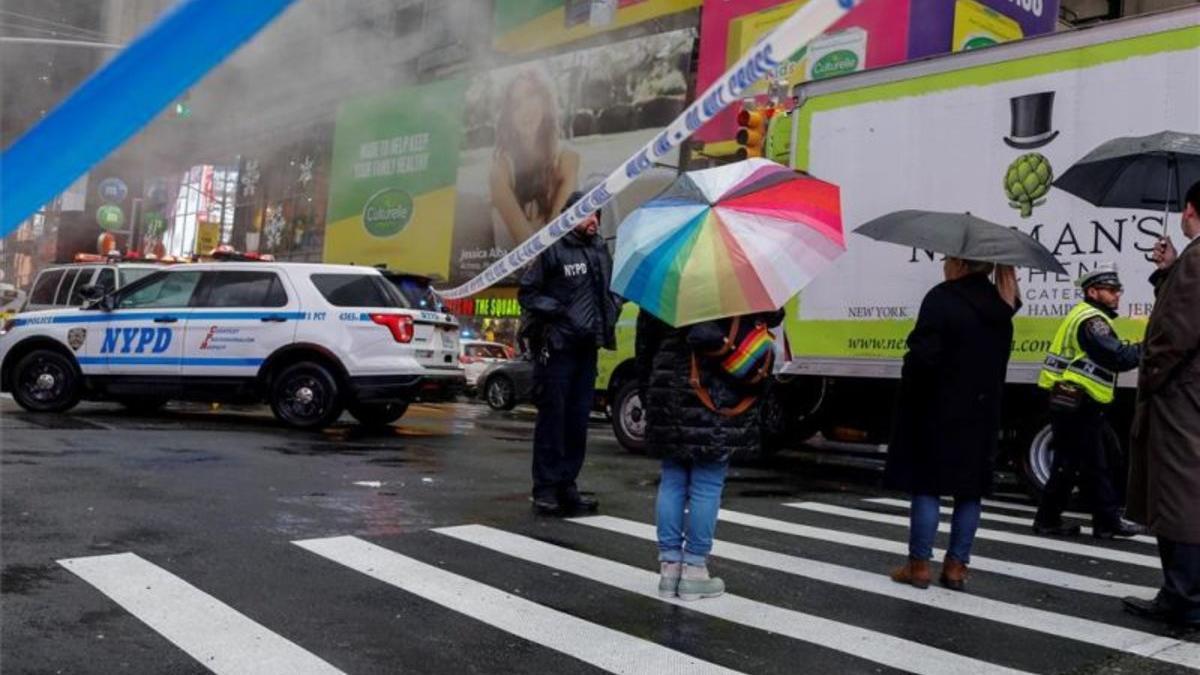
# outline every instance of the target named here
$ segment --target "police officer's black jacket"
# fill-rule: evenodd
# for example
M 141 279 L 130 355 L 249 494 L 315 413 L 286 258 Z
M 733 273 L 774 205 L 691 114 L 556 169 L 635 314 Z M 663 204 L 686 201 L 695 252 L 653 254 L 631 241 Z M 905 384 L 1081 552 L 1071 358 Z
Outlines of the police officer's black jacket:
M 1080 346 L 1090 359 L 1103 368 L 1116 372 L 1122 372 L 1134 369 L 1138 366 L 1141 356 L 1141 344 L 1131 344 L 1120 340 L 1107 321 L 1099 317 L 1093 317 L 1081 323 L 1078 329 L 1077 338 Z M 1103 313 L 1110 319 L 1116 318 L 1118 314 L 1103 304 L 1087 299 L 1087 303 Z
M 572 231 L 557 242 L 529 265 L 522 277 L 518 297 L 519 303 L 529 316 L 523 334 L 530 339 L 535 349 L 548 348 L 554 350 L 589 346 L 616 349 L 615 327 L 620 308 L 620 300 L 609 291 L 612 269 L 612 258 L 602 237 L 596 236 L 588 237 Z

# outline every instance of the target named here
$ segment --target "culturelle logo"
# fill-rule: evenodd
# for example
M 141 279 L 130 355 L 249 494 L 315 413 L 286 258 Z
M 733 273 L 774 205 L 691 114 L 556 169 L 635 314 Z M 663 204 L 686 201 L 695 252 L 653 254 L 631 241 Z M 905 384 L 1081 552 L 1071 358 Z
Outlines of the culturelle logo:
M 412 218 L 414 206 L 412 196 L 407 192 L 398 188 L 386 188 L 374 194 L 365 204 L 362 215 L 364 228 L 373 236 L 383 238 L 390 237 L 400 233 L 407 225 Z
M 859 57 L 855 52 L 848 50 L 837 50 L 822 57 L 813 65 L 812 72 L 814 79 L 821 79 L 852 72 L 858 68 Z

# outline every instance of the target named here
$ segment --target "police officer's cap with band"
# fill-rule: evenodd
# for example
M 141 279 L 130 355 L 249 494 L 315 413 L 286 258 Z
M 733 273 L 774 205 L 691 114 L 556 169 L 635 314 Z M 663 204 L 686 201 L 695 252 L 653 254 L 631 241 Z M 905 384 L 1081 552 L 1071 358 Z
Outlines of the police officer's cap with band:
M 1110 287 L 1115 289 L 1119 289 L 1123 288 L 1119 278 L 1117 266 L 1115 262 L 1106 262 L 1100 264 L 1095 268 L 1081 275 L 1075 284 L 1085 290 L 1090 287 L 1095 286 Z

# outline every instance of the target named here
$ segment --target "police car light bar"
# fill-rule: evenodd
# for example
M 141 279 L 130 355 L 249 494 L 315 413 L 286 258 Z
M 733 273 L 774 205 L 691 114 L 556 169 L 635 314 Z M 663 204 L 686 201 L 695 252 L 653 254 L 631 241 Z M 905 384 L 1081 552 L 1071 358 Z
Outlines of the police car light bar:
M 210 253 L 210 257 L 217 261 L 232 262 L 272 262 L 275 260 L 273 255 L 254 252 L 240 252 L 228 245 L 222 245 L 217 247 Z

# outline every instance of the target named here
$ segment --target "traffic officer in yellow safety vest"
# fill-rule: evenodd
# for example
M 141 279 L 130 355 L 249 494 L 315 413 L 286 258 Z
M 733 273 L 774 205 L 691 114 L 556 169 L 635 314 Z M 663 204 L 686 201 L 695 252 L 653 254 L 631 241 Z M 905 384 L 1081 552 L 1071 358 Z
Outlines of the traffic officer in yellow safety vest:
M 1122 518 L 1120 494 L 1115 486 L 1125 478 L 1113 474 L 1123 466 L 1115 465 L 1106 448 L 1105 438 L 1116 439 L 1104 416 L 1114 399 L 1118 373 L 1137 368 L 1141 355 L 1141 343 L 1131 344 L 1119 339 L 1112 322 L 1117 315 L 1122 288 L 1115 264 L 1105 263 L 1083 275 L 1077 282 L 1084 294 L 1084 299 L 1070 311 L 1057 330 L 1039 377 L 1039 387 L 1048 392 L 1054 456 L 1050 476 L 1044 490 L 1033 528 L 1037 534 L 1074 536 L 1080 533 L 1080 525 L 1066 525 L 1061 518 L 1076 484 L 1090 501 L 1093 535 L 1099 538 L 1128 537 L 1143 533 L 1139 526 Z

